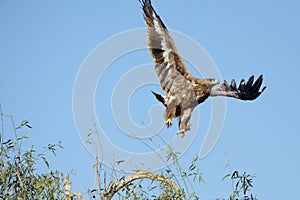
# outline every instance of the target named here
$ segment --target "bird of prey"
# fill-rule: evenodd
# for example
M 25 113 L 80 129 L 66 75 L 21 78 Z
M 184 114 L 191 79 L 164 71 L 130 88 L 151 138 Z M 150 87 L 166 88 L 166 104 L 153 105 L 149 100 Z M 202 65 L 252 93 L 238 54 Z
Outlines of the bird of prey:
M 208 78 L 202 79 L 194 77 L 188 70 L 168 30 L 154 9 L 151 4 L 151 0 L 141 0 L 142 7 L 147 28 L 147 32 L 146 34 L 148 47 L 155 64 L 155 71 L 160 82 L 161 87 L 167 95 L 163 96 L 152 91 L 158 101 L 160 101 L 166 108 L 164 114 L 164 116 L 167 127 L 171 126 L 173 118 L 179 117 L 179 129 L 178 134 L 185 135 L 186 131 L 190 130 L 190 120 L 193 109 L 199 104 L 203 102 L 210 96 L 224 96 L 236 98 L 242 100 L 253 100 L 260 96 L 266 87 L 260 89 L 263 81 L 263 75 L 259 76 L 254 82 L 254 76 L 250 77 L 246 83 L 243 79 L 240 83 L 238 87 L 234 78 L 229 85 L 225 80 L 219 87 L 213 88 L 213 87 L 220 83 L 216 78 Z

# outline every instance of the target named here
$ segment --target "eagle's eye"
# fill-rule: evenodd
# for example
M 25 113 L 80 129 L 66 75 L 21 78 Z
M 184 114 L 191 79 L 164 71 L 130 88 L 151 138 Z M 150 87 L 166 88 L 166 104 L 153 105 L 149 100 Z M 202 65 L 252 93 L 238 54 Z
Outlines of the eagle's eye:
M 207 78 L 208 84 L 213 85 L 219 84 L 219 81 L 218 80 L 213 78 L 209 78 L 208 80 Z

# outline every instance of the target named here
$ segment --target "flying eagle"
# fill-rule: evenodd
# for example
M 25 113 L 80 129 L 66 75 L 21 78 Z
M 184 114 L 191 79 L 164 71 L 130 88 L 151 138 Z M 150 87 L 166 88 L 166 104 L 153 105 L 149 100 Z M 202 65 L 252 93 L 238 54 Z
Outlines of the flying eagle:
M 166 27 L 154 9 L 151 4 L 151 0 L 141 0 L 142 7 L 147 28 L 147 43 L 155 65 L 155 71 L 160 82 L 161 87 L 167 95 L 163 96 L 152 91 L 158 101 L 164 104 L 166 108 L 164 115 L 167 127 L 171 126 L 173 118 L 179 117 L 179 129 L 178 134 L 185 135 L 186 131 L 190 130 L 190 120 L 193 109 L 199 104 L 205 101 L 210 96 L 226 96 L 236 98 L 242 100 L 253 100 L 260 96 L 266 87 L 264 87 L 260 91 L 263 79 L 262 75 L 254 82 L 254 76 L 250 77 L 246 83 L 243 79 L 237 88 L 234 78 L 229 85 L 225 80 L 218 88 L 212 88 L 220 82 L 214 78 L 209 78 L 201 79 L 192 76 L 188 70 L 181 56 L 180 55 L 170 34 Z

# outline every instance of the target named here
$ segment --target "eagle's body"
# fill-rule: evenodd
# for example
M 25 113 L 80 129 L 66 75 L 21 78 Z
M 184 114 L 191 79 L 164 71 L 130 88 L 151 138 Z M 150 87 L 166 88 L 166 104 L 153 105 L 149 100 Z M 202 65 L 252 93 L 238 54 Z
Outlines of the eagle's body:
M 246 85 L 243 79 L 237 89 L 235 81 L 234 79 L 229 86 L 226 81 L 219 87 L 215 89 L 211 89 L 220 82 L 216 79 L 212 78 L 201 79 L 193 77 L 189 72 L 182 58 L 179 53 L 171 36 L 164 24 L 153 8 L 150 0 L 142 0 L 142 8 L 144 12 L 144 17 L 148 31 L 147 34 L 147 43 L 155 65 L 155 71 L 160 82 L 161 88 L 165 91 L 166 95 L 165 97 L 153 92 L 157 99 L 166 106 L 164 116 L 167 126 L 172 125 L 172 118 L 179 117 L 179 133 L 184 135 L 190 128 L 190 120 L 193 109 L 199 104 L 205 101 L 210 96 L 227 96 L 237 98 L 243 100 L 252 100 L 257 98 L 265 88 L 259 91 L 263 80 L 261 75 L 253 85 L 254 77 L 250 77 Z

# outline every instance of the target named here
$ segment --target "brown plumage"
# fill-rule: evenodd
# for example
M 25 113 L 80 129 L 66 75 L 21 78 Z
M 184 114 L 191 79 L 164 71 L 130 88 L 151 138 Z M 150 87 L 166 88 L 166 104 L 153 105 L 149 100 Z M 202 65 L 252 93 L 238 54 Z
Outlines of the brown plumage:
M 189 72 L 182 58 L 179 53 L 169 32 L 164 24 L 153 8 L 150 0 L 142 0 L 142 7 L 146 24 L 148 30 L 146 34 L 147 38 L 147 43 L 155 65 L 155 71 L 160 82 L 161 87 L 167 95 L 164 97 L 154 92 L 153 93 L 158 100 L 166 106 L 164 117 L 168 127 L 172 125 L 172 118 L 179 117 L 179 133 L 184 135 L 190 128 L 190 120 L 193 109 L 199 104 L 205 101 L 210 96 L 228 96 L 243 100 L 254 100 L 262 93 L 265 87 L 259 92 L 263 79 L 261 75 L 253 84 L 255 77 L 251 76 L 246 85 L 243 79 L 237 89 L 235 81 L 233 79 L 230 86 L 226 81 L 219 87 L 213 90 L 211 89 L 220 82 L 214 78 L 199 79 L 192 76 Z

